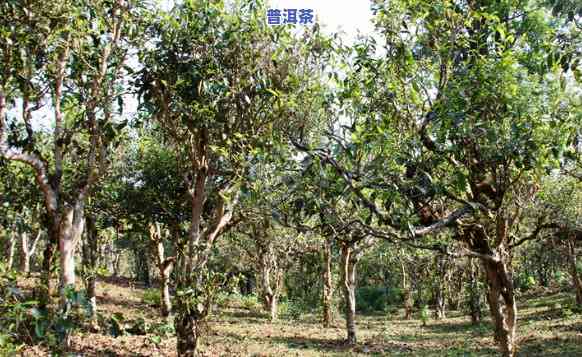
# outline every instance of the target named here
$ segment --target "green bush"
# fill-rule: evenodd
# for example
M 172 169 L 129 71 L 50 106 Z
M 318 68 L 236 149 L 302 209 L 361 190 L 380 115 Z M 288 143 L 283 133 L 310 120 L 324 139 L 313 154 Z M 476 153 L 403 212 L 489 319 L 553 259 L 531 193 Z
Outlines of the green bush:
M 16 286 L 16 273 L 9 270 L 0 262 L 0 355 L 14 355 L 23 346 L 16 343 L 31 344 L 41 342 L 45 343 L 49 348 L 58 352 L 63 346 L 63 342 L 68 341 L 72 333 L 81 326 L 91 309 L 83 292 L 69 288 L 65 289 L 66 309 L 58 314 L 49 314 L 46 310 L 40 309 L 37 302 L 26 297 Z
M 555 272 L 554 277 L 555 282 L 563 289 L 569 289 L 570 287 L 571 282 L 568 274 L 566 274 L 563 272 L 559 270 Z
M 397 288 L 375 287 L 361 287 L 356 290 L 356 307 L 357 311 L 364 313 L 387 311 L 390 305 L 398 304 L 402 299 L 401 290 Z
M 244 296 L 237 293 L 232 293 L 220 292 L 215 296 L 214 303 L 215 305 L 221 308 L 237 306 L 237 303 L 239 306 L 243 304 L 241 302 Z
M 32 342 L 33 335 L 32 320 L 29 312 L 36 302 L 27 302 L 21 292 L 16 286 L 16 273 L 8 269 L 4 263 L 0 262 L 0 355 L 13 355 L 18 353 L 22 346 L 17 344 L 17 341 Z M 22 335 L 28 336 L 26 340 L 22 338 Z
M 157 289 L 146 289 L 143 294 L 142 297 L 142 302 L 143 302 L 149 305 L 157 307 L 161 306 L 161 294 L 159 290 Z
M 256 295 L 242 295 L 239 302 L 242 308 L 252 311 L 258 311 L 261 309 L 261 305 Z
M 515 286 L 517 290 L 525 291 L 529 290 L 537 286 L 539 284 L 538 283 L 534 276 L 524 273 L 526 272 L 522 272 L 517 275 L 517 277 L 514 281 Z
M 279 304 L 279 316 L 285 319 L 294 320 L 299 320 L 304 313 L 311 312 L 309 307 L 304 304 L 303 302 L 299 301 L 291 300 L 287 300 L 289 301 L 284 301 Z
M 429 319 L 430 313 L 428 306 L 429 305 L 423 305 L 420 312 L 420 317 L 423 326 L 427 326 L 426 325 Z

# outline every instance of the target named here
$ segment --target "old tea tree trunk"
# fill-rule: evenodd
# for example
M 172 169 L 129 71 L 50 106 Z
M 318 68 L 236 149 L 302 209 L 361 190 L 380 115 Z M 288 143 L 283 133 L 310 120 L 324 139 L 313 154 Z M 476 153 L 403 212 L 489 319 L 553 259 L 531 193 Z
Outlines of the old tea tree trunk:
M 510 255 L 507 245 L 508 237 L 508 221 L 503 212 L 499 212 L 493 222 L 495 237 L 494 242 L 489 237 L 484 227 L 479 224 L 473 225 L 465 237 L 470 238 L 471 249 L 480 257 L 488 288 L 486 295 L 494 327 L 494 336 L 503 356 L 510 357 L 515 356 L 516 347 L 517 308 L 514 290 Z M 492 242 L 494 247 L 489 247 Z
M 341 266 L 342 286 L 345 302 L 345 308 L 346 328 L 347 334 L 346 343 L 349 345 L 354 345 L 357 343 L 355 318 L 356 310 L 355 290 L 356 286 L 356 273 L 357 257 L 353 253 L 353 249 L 350 245 L 344 244 L 341 249 Z
M 261 278 L 262 292 L 265 310 L 269 313 L 270 321 L 276 321 L 278 313 L 278 301 L 283 274 L 281 269 L 277 261 L 277 257 L 272 242 L 267 242 L 263 245 L 260 245 L 259 250 L 259 261 Z
M 30 242 L 29 237 L 29 233 L 24 231 L 20 233 L 20 240 L 21 244 L 20 255 L 20 270 L 25 274 L 30 274 L 30 261 L 36 250 L 37 244 L 43 232 L 39 229 L 36 234 L 32 242 Z
M 198 139 L 197 154 L 191 157 L 192 172 L 197 172 L 193 180 L 186 179 L 191 200 L 191 223 L 187 241 L 183 249 L 177 249 L 177 259 L 176 276 L 177 284 L 175 314 L 174 324 L 177 336 L 177 351 L 179 356 L 195 357 L 200 333 L 200 325 L 208 314 L 214 288 L 214 282 L 207 266 L 214 244 L 218 236 L 223 233 L 232 218 L 234 208 L 238 200 L 238 186 L 234 185 L 226 187 L 215 194 L 216 205 L 212 211 L 212 216 L 208 218 L 207 223 L 202 230 L 203 207 L 207 198 L 208 164 L 208 136 L 203 133 Z
M 150 224 L 149 229 L 150 237 L 152 245 L 152 249 L 156 260 L 156 264 L 158 268 L 161 282 L 160 287 L 162 300 L 161 303 L 161 315 L 164 317 L 170 317 L 172 310 L 170 288 L 170 275 L 172 271 L 175 257 L 170 257 L 166 258 L 165 254 L 164 241 L 162 237 L 162 231 L 159 223 Z
M 203 230 L 200 230 L 200 219 L 202 212 L 202 203 L 204 199 L 202 195 L 202 185 L 197 184 L 198 189 L 193 195 L 193 217 L 190 234 L 189 247 L 187 255 L 178 257 L 177 282 L 177 287 L 175 313 L 175 326 L 177 337 L 177 351 L 179 356 L 195 356 L 200 334 L 200 325 L 207 315 L 214 288 L 214 283 L 207 265 L 215 240 L 223 231 L 232 217 L 232 210 L 236 200 L 233 200 L 228 204 L 221 200 L 216 210 L 212 223 Z M 201 179 L 200 175 L 196 178 L 199 184 Z
M 16 233 L 14 227 L 8 238 L 6 242 L 6 248 L 5 246 L 6 255 L 7 267 L 8 269 L 12 269 L 14 262 L 14 255 L 16 244 Z
M 356 329 L 356 323 L 355 319 L 356 315 L 356 298 L 355 294 L 356 288 L 356 267 L 365 249 L 371 244 L 371 240 L 365 241 L 358 239 L 351 241 L 341 241 L 341 279 L 345 302 L 345 309 L 346 329 L 347 333 L 346 344 L 351 345 L 355 345 L 357 342 Z M 361 244 L 356 247 L 357 243 Z
M 487 298 L 495 327 L 495 339 L 500 346 L 503 356 L 515 356 L 515 341 L 517 317 L 517 307 L 515 299 L 513 283 L 509 263 L 506 259 L 483 260 L 484 269 L 486 273 L 488 286 Z M 497 256 L 505 253 L 501 249 Z

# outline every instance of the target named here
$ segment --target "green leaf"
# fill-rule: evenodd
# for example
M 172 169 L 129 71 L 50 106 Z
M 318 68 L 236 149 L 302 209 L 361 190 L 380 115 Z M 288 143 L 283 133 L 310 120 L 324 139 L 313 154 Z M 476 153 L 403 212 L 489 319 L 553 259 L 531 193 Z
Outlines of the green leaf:
M 35 333 L 38 338 L 43 338 L 45 334 L 46 331 L 45 330 L 44 322 L 42 321 L 37 321 L 35 324 Z
M 277 98 L 281 97 L 280 96 L 280 95 L 277 90 L 273 90 L 273 89 L 268 88 L 265 90 Z

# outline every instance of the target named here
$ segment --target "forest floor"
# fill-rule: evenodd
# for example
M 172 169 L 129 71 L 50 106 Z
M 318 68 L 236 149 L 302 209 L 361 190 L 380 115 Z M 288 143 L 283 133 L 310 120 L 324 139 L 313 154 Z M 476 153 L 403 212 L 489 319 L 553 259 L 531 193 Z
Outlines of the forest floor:
M 454 311 L 444 320 L 429 320 L 424 327 L 417 313 L 413 320 L 402 320 L 402 310 L 396 310 L 391 314 L 359 315 L 357 319 L 358 333 L 358 347 L 346 347 L 342 342 L 345 336 L 344 321 L 338 317 L 331 328 L 322 328 L 318 316 L 305 314 L 294 320 L 280 320 L 271 324 L 263 314 L 237 307 L 227 307 L 215 311 L 208 319 L 206 335 L 200 345 L 201 356 L 402 356 L 497 356 L 488 319 L 476 326 L 471 325 L 468 317 Z M 164 336 L 164 326 L 157 309 L 142 302 L 144 289 L 135 286 L 130 281 L 122 279 L 106 279 L 98 282 L 98 310 L 105 320 L 116 314 L 121 314 L 128 326 L 142 318 L 146 325 L 147 335 L 133 335 L 129 334 L 113 337 L 107 331 L 91 332 L 87 329 L 78 330 L 73 338 L 73 356 L 175 356 L 175 337 Z M 582 314 L 576 314 L 566 308 L 573 298 L 565 293 L 546 293 L 536 296 L 524 296 L 520 298 L 518 330 L 519 338 L 519 356 L 582 356 Z M 26 356 L 41 356 L 50 355 L 46 346 L 27 346 L 22 353 Z M 34 283 L 30 280 L 23 285 Z

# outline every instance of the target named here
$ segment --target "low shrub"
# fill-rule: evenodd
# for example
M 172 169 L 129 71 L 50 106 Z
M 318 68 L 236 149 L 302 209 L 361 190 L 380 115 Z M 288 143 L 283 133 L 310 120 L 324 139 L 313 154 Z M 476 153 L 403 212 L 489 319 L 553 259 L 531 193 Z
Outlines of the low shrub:
M 284 319 L 293 320 L 299 320 L 304 313 L 310 312 L 308 307 L 300 301 L 288 300 L 289 301 L 284 301 L 279 304 L 279 316 Z
M 143 294 L 142 297 L 142 302 L 143 302 L 151 306 L 158 307 L 162 306 L 161 305 L 161 292 L 157 289 L 146 289 Z
M 257 296 L 252 294 L 250 295 L 244 295 L 240 296 L 240 298 L 239 303 L 241 307 L 250 311 L 257 311 L 261 310 L 261 304 Z
M 69 343 L 71 334 L 76 330 L 81 327 L 89 313 L 91 308 L 87 301 L 84 292 L 69 288 L 65 290 L 66 309 L 57 313 L 51 313 L 39 307 L 38 301 L 32 300 L 16 287 L 16 273 L 7 269 L 5 265 L 0 262 L 0 355 L 14 355 L 24 346 L 17 343 L 30 344 L 43 342 L 52 350 L 58 352 Z
M 390 305 L 394 305 L 399 304 L 402 300 L 402 295 L 401 290 L 397 288 L 375 287 L 361 287 L 356 290 L 356 307 L 357 311 L 364 313 L 387 311 Z
M 420 311 L 420 320 L 422 321 L 422 325 L 425 327 L 429 319 L 430 313 L 428 305 L 423 305 Z

